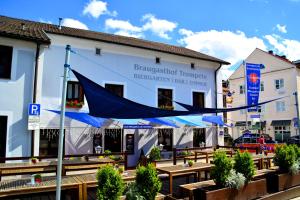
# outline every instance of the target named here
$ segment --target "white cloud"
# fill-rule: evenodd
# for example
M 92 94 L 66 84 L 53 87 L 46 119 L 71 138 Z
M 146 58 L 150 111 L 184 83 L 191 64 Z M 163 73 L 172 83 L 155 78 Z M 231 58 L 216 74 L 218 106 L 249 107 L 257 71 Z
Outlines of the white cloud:
M 88 27 L 83 23 L 77 20 L 69 18 L 65 18 L 64 20 L 63 18 L 62 25 L 63 26 L 65 26 L 75 28 L 81 29 L 88 30 Z
M 283 33 L 287 33 L 286 26 L 287 25 L 283 25 L 277 24 L 276 27 L 279 32 Z
M 143 30 L 147 31 L 148 30 L 152 31 L 155 35 L 157 35 L 162 38 L 167 39 L 171 39 L 171 38 L 168 33 L 172 32 L 177 26 L 177 23 L 162 19 L 157 19 L 154 15 L 150 14 L 147 14 L 143 16 L 142 20 L 146 22 L 143 26 Z
M 142 28 L 133 25 L 128 21 L 123 20 L 107 19 L 105 22 L 105 28 L 107 29 L 111 29 L 116 30 L 115 34 L 126 36 L 139 38 L 143 37 L 142 30 Z
M 274 35 L 267 35 L 263 37 L 268 41 L 270 45 L 272 45 L 275 50 L 276 50 L 278 54 L 283 54 L 287 56 L 287 58 L 293 61 L 294 60 L 298 60 L 300 57 L 300 41 L 287 39 L 281 37 L 277 35 L 273 34 Z
M 113 16 L 117 16 L 117 12 L 115 11 L 109 11 L 107 7 L 107 3 L 99 0 L 91 0 L 89 3 L 88 2 L 84 8 L 83 13 L 85 15 L 90 15 L 95 18 L 97 19 L 98 18 L 102 15 L 106 15 L 105 14 Z
M 233 65 L 241 60 L 246 58 L 255 48 L 259 48 L 265 50 L 267 49 L 262 39 L 255 37 L 247 37 L 244 32 L 238 31 L 234 32 L 228 31 L 221 31 L 213 30 L 207 31 L 195 32 L 185 29 L 180 29 L 179 32 L 183 37 L 178 42 L 184 45 L 188 48 L 219 58 L 223 59 L 230 62 Z M 223 66 L 224 78 L 226 78 L 231 75 L 233 71 L 229 68 L 232 66 Z

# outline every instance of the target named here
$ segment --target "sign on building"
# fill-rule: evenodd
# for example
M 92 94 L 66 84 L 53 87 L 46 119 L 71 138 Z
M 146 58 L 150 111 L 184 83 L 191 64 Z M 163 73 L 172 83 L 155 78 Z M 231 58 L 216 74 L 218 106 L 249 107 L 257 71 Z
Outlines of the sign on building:
M 28 111 L 28 130 L 38 130 L 40 127 L 40 108 L 41 108 L 40 104 L 29 104 Z

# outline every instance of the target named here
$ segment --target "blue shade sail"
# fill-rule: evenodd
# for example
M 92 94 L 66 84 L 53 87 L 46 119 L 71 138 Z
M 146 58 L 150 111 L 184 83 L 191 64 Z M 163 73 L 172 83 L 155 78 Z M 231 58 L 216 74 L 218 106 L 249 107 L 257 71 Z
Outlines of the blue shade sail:
M 162 125 L 171 126 L 169 127 L 179 128 L 179 126 L 178 126 L 174 123 L 169 120 L 165 119 L 153 118 L 144 118 L 143 120 L 149 121 L 151 123 Z
M 248 106 L 244 106 L 233 108 L 222 109 L 210 108 L 197 108 L 190 105 L 185 104 L 177 102 L 176 103 L 182 106 L 189 111 L 166 110 L 152 107 L 141 104 L 135 102 L 122 97 L 116 95 L 108 91 L 104 88 L 96 83 L 85 77 L 76 71 L 72 70 L 79 82 L 83 88 L 87 101 L 89 108 L 89 115 L 96 117 L 108 118 L 129 119 L 157 118 L 162 117 L 179 116 L 183 116 L 197 114 L 213 113 L 222 112 L 228 112 L 247 108 L 265 104 L 282 98 L 279 98 L 254 105 Z
M 203 121 L 212 123 L 222 126 L 226 125 L 225 124 L 222 119 L 222 116 L 203 116 L 202 119 Z
M 72 119 L 85 123 L 94 127 L 99 128 L 103 126 L 106 123 L 107 119 L 96 117 L 91 116 L 87 113 L 77 112 L 65 112 L 65 116 Z M 57 114 L 59 114 L 62 112 L 55 110 L 47 110 L 53 112 Z

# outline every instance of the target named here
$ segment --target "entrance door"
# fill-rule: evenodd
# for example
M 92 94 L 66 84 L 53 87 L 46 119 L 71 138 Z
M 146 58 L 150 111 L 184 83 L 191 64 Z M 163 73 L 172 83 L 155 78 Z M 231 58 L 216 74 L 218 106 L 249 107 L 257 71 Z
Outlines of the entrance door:
M 105 129 L 104 144 L 105 150 L 110 150 L 112 152 L 121 152 L 122 146 L 122 129 Z
M 0 116 L 0 157 L 5 157 L 6 155 L 6 144 L 7 128 L 7 116 Z
M 203 145 L 204 146 L 206 142 L 205 133 L 206 135 L 206 129 L 204 128 L 194 128 L 193 131 L 193 147 L 200 147 L 200 145 Z

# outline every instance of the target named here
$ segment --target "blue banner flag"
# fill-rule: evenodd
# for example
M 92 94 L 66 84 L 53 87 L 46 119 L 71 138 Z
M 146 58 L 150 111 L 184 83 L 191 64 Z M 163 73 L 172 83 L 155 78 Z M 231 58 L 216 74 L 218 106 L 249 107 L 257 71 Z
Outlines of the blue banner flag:
M 258 104 L 259 99 L 260 85 L 260 77 L 261 73 L 260 72 L 261 64 L 246 63 L 246 68 L 247 86 L 246 90 L 247 96 L 247 106 Z M 251 112 L 256 111 L 259 109 L 256 107 L 250 107 L 252 108 L 248 108 L 248 112 Z

